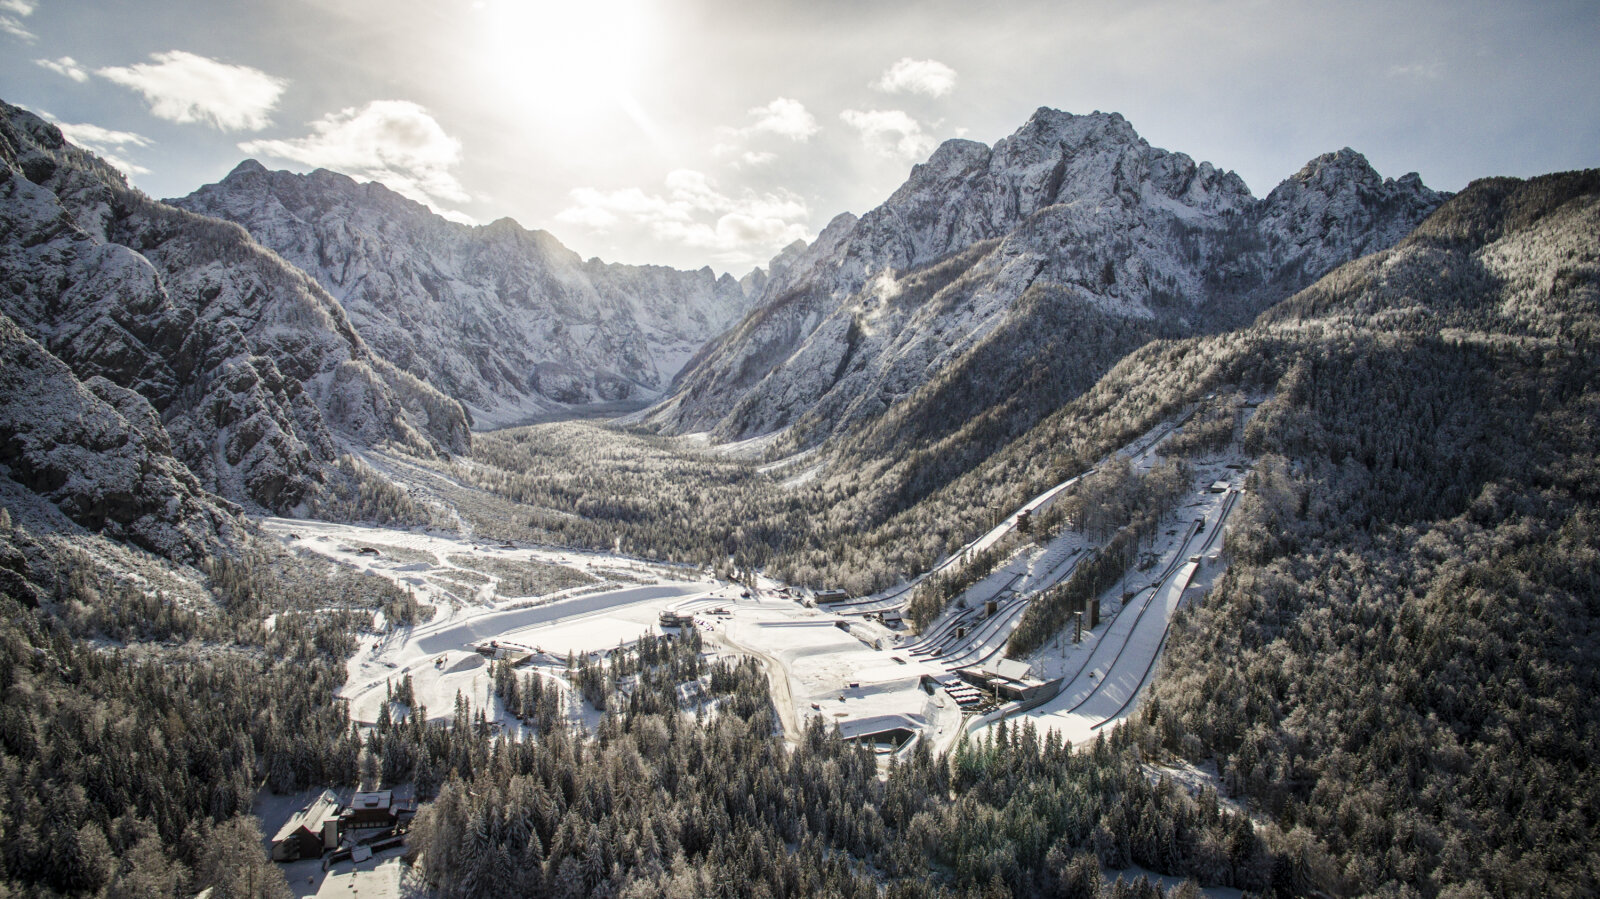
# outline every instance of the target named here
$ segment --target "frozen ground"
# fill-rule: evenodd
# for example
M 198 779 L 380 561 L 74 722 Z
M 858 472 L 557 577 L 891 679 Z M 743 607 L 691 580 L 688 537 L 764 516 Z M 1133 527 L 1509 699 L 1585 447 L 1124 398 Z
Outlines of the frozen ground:
M 438 606 L 433 620 L 363 640 L 356 655 L 347 664 L 347 682 L 340 695 L 349 700 L 353 720 L 375 722 L 391 686 L 410 674 L 417 700 L 434 720 L 451 717 L 458 691 L 477 708 L 492 709 L 488 660 L 474 650 L 474 643 L 492 639 L 514 642 L 556 657 L 608 650 L 655 631 L 661 610 L 701 595 L 726 600 L 738 593 L 728 585 L 697 575 L 693 569 L 649 564 L 617 555 L 502 545 L 430 533 L 289 519 L 265 519 L 261 526 L 290 545 L 389 579 L 416 592 L 419 599 Z M 557 586 L 543 594 L 501 590 L 506 584 L 531 584 Z M 620 585 L 618 576 L 638 583 Z M 472 590 L 459 589 L 457 583 L 471 584 Z
M 1098 465 L 1044 491 L 1019 507 L 993 528 L 963 546 L 927 572 L 899 586 L 846 603 L 832 605 L 833 609 L 843 614 L 868 613 L 903 607 L 910 600 L 913 588 L 925 578 L 954 571 L 967 564 L 979 553 L 992 548 L 1016 531 L 1024 511 L 1034 518 L 1048 510 L 1057 498 L 1081 479 L 1097 469 Z M 1158 457 L 1155 451 L 1162 442 L 1180 428 L 1195 411 L 1192 407 L 1170 421 L 1159 424 L 1111 456 L 1129 458 L 1135 471 L 1148 471 Z
M 1169 519 L 1170 524 L 1150 549 L 1159 559 L 1147 572 L 1130 571 L 1124 582 L 1101 597 L 1102 625 L 1085 631 L 1082 642 L 1074 645 L 1065 631 L 1029 659 L 1037 677 L 1066 679 L 1060 694 L 1042 706 L 1006 719 L 1014 723 L 1026 717 L 1041 731 L 1053 730 L 1075 745 L 1092 742 L 1101 731 L 1128 717 L 1136 708 L 1139 695 L 1154 676 L 1170 627 L 1171 618 L 1195 587 L 1207 588 L 1224 568 L 1218 549 L 1244 480 L 1244 459 L 1233 451 L 1195 462 L 1192 495 Z M 1160 441 L 1173 431 L 1170 427 L 1145 447 L 1129 453 L 1135 466 L 1148 466 Z M 1211 493 L 1211 485 L 1220 481 L 1230 485 L 1225 493 Z M 992 724 L 974 730 L 974 736 L 983 734 Z
M 489 608 L 460 612 L 444 620 L 401 630 L 381 639 L 370 639 L 349 663 L 349 676 L 341 695 L 350 700 L 352 718 L 374 722 L 386 695 L 386 685 L 410 674 L 417 701 L 427 706 L 431 718 L 451 716 L 457 691 L 468 697 L 475 708 L 489 708 L 490 679 L 487 659 L 475 651 L 475 645 L 490 640 L 509 642 L 556 658 L 608 650 L 635 641 L 646 632 L 656 632 L 660 612 L 685 599 L 715 592 L 719 586 L 710 581 L 684 581 L 645 586 L 626 587 L 556 599 L 537 606 L 504 610 Z
M 887 629 L 856 619 L 847 619 L 790 602 L 741 603 L 729 610 L 729 615 L 712 626 L 721 628 L 708 636 L 730 649 L 758 655 L 780 670 L 783 683 L 773 697 L 792 737 L 809 717 L 822 717 L 831 723 L 902 714 L 924 729 L 924 737 L 937 745 L 952 745 L 959 733 L 960 711 L 942 691 L 931 697 L 920 687 L 920 675 L 946 676 L 946 668 L 917 660 L 907 653 L 875 647 L 889 644 Z
M 681 580 L 696 575 L 693 568 L 648 563 L 617 555 L 498 543 L 412 529 L 394 529 L 294 519 L 266 518 L 260 522 L 264 530 L 282 539 L 289 548 L 312 552 L 390 580 L 415 594 L 420 601 L 439 606 L 446 615 L 458 609 L 496 605 L 506 600 L 539 600 L 622 579 L 643 584 Z
M 867 616 L 905 603 L 908 586 L 860 601 L 814 609 L 797 602 L 783 585 L 763 580 L 749 597 L 744 587 L 714 580 L 692 569 L 646 563 L 616 555 L 497 544 L 425 532 L 268 518 L 262 525 L 289 544 L 389 578 L 439 608 L 430 622 L 367 639 L 351 662 L 344 694 L 357 721 L 375 721 L 390 686 L 410 674 L 417 699 L 435 719 L 451 716 L 458 693 L 510 729 L 521 726 L 494 708 L 487 660 L 473 649 L 491 639 L 535 652 L 535 667 L 565 691 L 562 661 L 569 655 L 603 652 L 657 629 L 662 610 L 691 614 L 713 651 L 756 657 L 766 667 L 783 731 L 793 740 L 812 716 L 835 724 L 900 716 L 938 751 L 952 747 L 965 728 L 963 712 L 942 689 L 930 694 L 921 686 L 924 675 L 945 681 L 957 667 L 997 664 L 1029 601 L 1067 578 L 1095 546 L 1069 531 L 1043 544 L 1026 542 L 959 599 L 922 634 L 909 637 Z M 1102 622 L 1074 646 L 1064 633 L 1027 660 L 1039 679 L 1064 678 L 1060 695 L 1024 716 L 1080 745 L 1133 712 L 1142 689 L 1153 677 L 1174 611 L 1223 569 L 1217 547 L 1244 476 L 1244 459 L 1234 451 L 1194 462 L 1193 494 L 1149 548 L 1154 562 L 1102 597 Z M 939 571 L 1000 542 L 1016 530 L 1023 510 L 1037 515 L 1073 486 L 1076 477 L 1040 493 L 935 570 Z M 1182 429 L 1187 413 L 1152 429 L 1118 452 L 1143 471 L 1156 462 L 1162 442 Z M 734 448 L 737 454 L 756 456 L 765 447 L 756 442 Z M 573 715 L 593 720 L 595 713 L 568 699 Z M 1224 494 L 1209 491 L 1219 479 L 1231 485 Z
M 359 863 L 348 860 L 334 863 L 324 870 L 322 859 L 311 859 L 279 864 L 293 894 L 299 899 L 398 899 L 404 896 L 420 895 L 418 891 L 407 886 L 408 869 L 401 860 L 404 848 L 396 848 L 375 854 L 367 860 Z
M 775 698 L 791 732 L 811 715 L 841 722 L 899 714 L 916 723 L 937 751 L 952 746 L 962 730 L 962 713 L 941 689 L 931 697 L 919 686 L 922 674 L 945 680 L 956 667 L 996 664 L 1031 598 L 1068 577 L 1093 547 L 1079 535 L 1067 531 L 1043 545 L 1028 543 L 967 591 L 923 634 L 905 638 L 865 617 L 867 613 L 899 607 L 910 596 L 906 586 L 855 602 L 830 605 L 821 610 L 740 605 L 720 625 L 724 644 L 761 657 L 782 676 Z M 1065 684 L 1059 696 L 1028 714 L 1042 728 L 1056 729 L 1078 744 L 1132 713 L 1142 690 L 1154 674 L 1172 616 L 1193 584 L 1208 584 L 1223 568 L 1216 550 L 1244 477 L 1244 458 L 1233 452 L 1195 461 L 1191 497 L 1173 513 L 1166 528 L 1149 548 L 1154 562 L 1145 571 L 1130 571 L 1128 579 L 1102 599 L 1102 623 L 1075 646 L 1065 634 L 1028 659 L 1039 679 L 1064 678 Z M 967 555 L 996 545 L 1015 530 L 1024 509 L 1036 516 L 1076 483 L 1076 477 L 1044 491 L 934 570 L 961 563 Z M 1188 420 L 1188 412 L 1147 432 L 1118 453 L 1143 472 L 1159 461 L 1160 446 Z M 1226 493 L 1210 492 L 1217 480 L 1231 485 Z M 1123 585 L 1132 595 L 1123 605 Z

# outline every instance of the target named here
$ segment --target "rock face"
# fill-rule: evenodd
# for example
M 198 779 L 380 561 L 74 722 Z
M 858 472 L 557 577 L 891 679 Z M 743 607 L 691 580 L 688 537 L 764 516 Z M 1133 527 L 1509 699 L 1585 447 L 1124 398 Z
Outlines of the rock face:
M 1443 200 L 1413 175 L 1386 181 L 1350 149 L 1320 157 L 1259 201 L 1236 175 L 1148 145 L 1119 114 L 1074 115 L 1041 108 L 1019 131 L 991 147 L 964 140 L 946 142 L 881 206 L 859 218 L 840 216 L 808 247 L 786 253 L 763 287 L 758 308 L 697 358 L 668 398 L 641 418 L 665 432 L 709 431 L 716 440 L 740 439 L 793 426 L 797 442 L 808 444 L 853 430 L 867 442 L 933 441 L 988 414 L 997 433 L 1013 434 L 1090 384 L 1123 354 L 1153 337 L 1173 337 L 1237 326 L 1344 261 L 1395 243 Z
M 31 338 L 7 316 L 0 314 L 0 466 L 8 477 L 52 503 L 75 523 L 179 561 L 198 561 L 214 553 L 236 535 L 238 509 L 205 492 L 189 470 L 173 457 L 167 435 L 148 400 L 97 375 L 80 382 L 70 369 Z
M 1392 248 L 1364 257 L 1261 315 L 1256 324 L 1262 330 L 1324 329 L 1333 324 L 1393 334 L 1504 336 L 1559 349 L 1558 357 L 1600 341 L 1600 169 L 1549 174 L 1529 179 L 1487 178 L 1472 182 Z
M 0 103 L 0 311 L 44 352 L 58 360 L 93 397 L 117 410 L 156 457 L 169 450 L 200 487 L 251 507 L 287 512 L 315 494 L 343 445 L 392 443 L 423 455 L 464 451 L 471 440 L 464 408 L 373 353 L 356 333 L 337 302 L 307 276 L 252 240 L 241 227 L 151 201 L 102 161 L 64 141 L 58 129 L 22 110 Z M 154 411 L 149 420 L 135 409 L 134 397 Z M 38 482 L 54 491 L 52 475 Z
M 749 310 L 745 286 L 730 276 L 716 277 L 708 267 L 694 272 L 583 261 L 546 232 L 525 230 L 507 218 L 479 228 L 453 223 L 375 183 L 360 184 L 343 175 L 320 169 L 308 175 L 270 171 L 249 159 L 223 179 L 171 204 L 241 224 L 260 242 L 312 276 L 344 306 L 355 329 L 377 354 L 467 405 L 479 427 L 503 426 L 568 405 L 657 399 L 693 353 Z M 753 273 L 745 282 L 758 288 L 766 276 Z

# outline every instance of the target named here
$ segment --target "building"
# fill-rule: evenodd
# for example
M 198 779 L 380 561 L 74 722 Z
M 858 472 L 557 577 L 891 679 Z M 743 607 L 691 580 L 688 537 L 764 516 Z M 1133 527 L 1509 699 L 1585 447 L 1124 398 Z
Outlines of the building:
M 847 591 L 840 589 L 829 589 L 818 591 L 814 594 L 814 602 L 819 605 L 829 603 L 842 602 L 851 598 Z
M 352 798 L 350 804 L 339 816 L 341 832 L 355 835 L 356 840 L 360 838 L 360 832 L 393 828 L 399 823 L 402 810 L 395 802 L 391 790 L 356 793 Z
M 478 653 L 491 659 L 507 661 L 514 666 L 520 665 L 532 657 L 538 651 L 534 648 L 494 639 L 473 643 L 473 649 Z
M 839 737 L 844 740 L 901 747 L 921 730 L 921 724 L 906 715 L 891 714 L 873 716 L 836 722 Z
M 677 628 L 692 627 L 694 622 L 693 612 L 681 612 L 670 609 L 659 612 L 659 625 L 663 628 Z
M 980 666 L 958 669 L 957 674 L 968 683 L 993 694 L 1003 701 L 1013 701 L 1026 702 L 1047 694 L 1052 695 L 1060 690 L 1061 678 L 1044 681 L 1034 677 L 1028 664 L 1020 661 L 1007 659 L 1001 661 L 994 671 Z
M 1012 701 L 1026 702 L 1043 697 L 1052 696 L 1059 692 L 1062 679 L 1058 678 L 1047 681 L 1042 681 L 1032 678 L 1022 681 L 1007 681 L 999 687 L 998 691 L 1002 698 Z
M 271 857 L 276 861 L 292 861 L 304 858 L 318 858 L 327 850 L 336 848 L 340 839 L 341 808 L 336 793 L 326 789 L 318 798 L 291 817 L 271 840 Z

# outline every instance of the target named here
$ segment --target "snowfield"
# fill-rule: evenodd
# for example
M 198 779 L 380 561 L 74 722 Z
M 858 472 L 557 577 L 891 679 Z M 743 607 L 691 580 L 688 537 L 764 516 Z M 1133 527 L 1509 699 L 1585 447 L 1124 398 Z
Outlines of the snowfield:
M 535 649 L 550 657 L 606 651 L 658 630 L 659 612 L 695 596 L 724 596 L 733 590 L 688 568 L 653 564 L 615 555 L 485 543 L 451 536 L 414 531 L 276 518 L 261 521 L 263 528 L 293 546 L 395 581 L 438 609 L 433 620 L 379 637 L 364 637 L 359 651 L 347 664 L 348 678 L 341 695 L 350 701 L 350 714 L 356 721 L 375 722 L 389 689 L 410 674 L 417 700 L 434 720 L 450 718 L 458 691 L 477 708 L 492 709 L 488 660 L 473 647 L 482 641 L 502 640 Z M 588 582 L 538 595 L 502 595 L 499 590 L 512 572 L 530 572 L 537 577 L 551 572 L 581 574 Z M 642 583 L 625 585 L 613 580 L 623 574 Z
M 716 579 L 694 568 L 644 562 L 621 555 L 491 543 L 440 533 L 268 518 L 261 526 L 291 546 L 389 579 L 437 609 L 430 621 L 363 639 L 342 692 L 356 721 L 375 722 L 391 690 L 409 675 L 417 702 L 437 721 L 453 715 L 458 695 L 515 733 L 522 726 L 496 706 L 486 651 L 491 643 L 529 657 L 523 661 L 567 693 L 570 714 L 592 725 L 599 715 L 578 702 L 563 678 L 568 657 L 600 655 L 660 629 L 662 612 L 690 615 L 712 653 L 755 657 L 766 667 L 781 728 L 794 741 L 811 718 L 863 731 L 902 726 L 937 752 L 951 749 L 963 735 L 980 736 L 998 720 L 1025 718 L 1080 745 L 1130 715 L 1156 670 L 1173 614 L 1224 569 L 1218 548 L 1244 479 L 1244 459 L 1234 450 L 1192 464 L 1192 494 L 1174 510 L 1147 554 L 1150 564 L 1101 597 L 1102 621 L 1075 645 L 1065 631 L 1026 660 L 1035 679 L 1061 682 L 1053 697 L 1024 712 L 1015 703 L 989 704 L 974 718 L 940 684 L 952 682 L 963 668 L 996 668 L 1012 635 L 1033 599 L 1069 577 L 1097 546 L 1070 528 L 1040 543 L 1017 533 L 1024 512 L 1037 517 L 1082 479 L 1082 473 L 1038 494 L 927 574 L 953 572 L 984 549 L 1017 546 L 992 572 L 968 588 L 920 635 L 881 620 L 905 606 L 922 577 L 880 594 L 815 608 L 802 601 L 803 592 L 761 577 L 752 588 Z M 1145 472 L 1157 462 L 1161 445 L 1189 421 L 1192 409 L 1152 429 L 1115 454 Z

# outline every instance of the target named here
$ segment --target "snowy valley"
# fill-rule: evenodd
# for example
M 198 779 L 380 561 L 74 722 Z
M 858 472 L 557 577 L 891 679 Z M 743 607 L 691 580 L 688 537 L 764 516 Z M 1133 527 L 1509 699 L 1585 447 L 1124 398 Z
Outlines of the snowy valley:
M 454 224 L 387 188 L 328 171 L 274 172 L 251 160 L 183 199 L 155 202 L 42 117 L 0 106 L 0 563 L 0 780 L 0 895 L 167 899 L 228 884 L 214 898 L 733 895 L 1581 895 L 1600 875 L 1593 862 L 1600 529 L 1600 173 L 1483 179 L 1450 196 L 1407 176 L 1385 179 L 1351 149 L 1318 156 L 1259 200 L 1233 172 L 1149 145 L 1121 115 L 1039 111 L 997 144 L 946 141 L 878 208 L 833 223 L 745 277 L 583 260 L 543 230 Z

